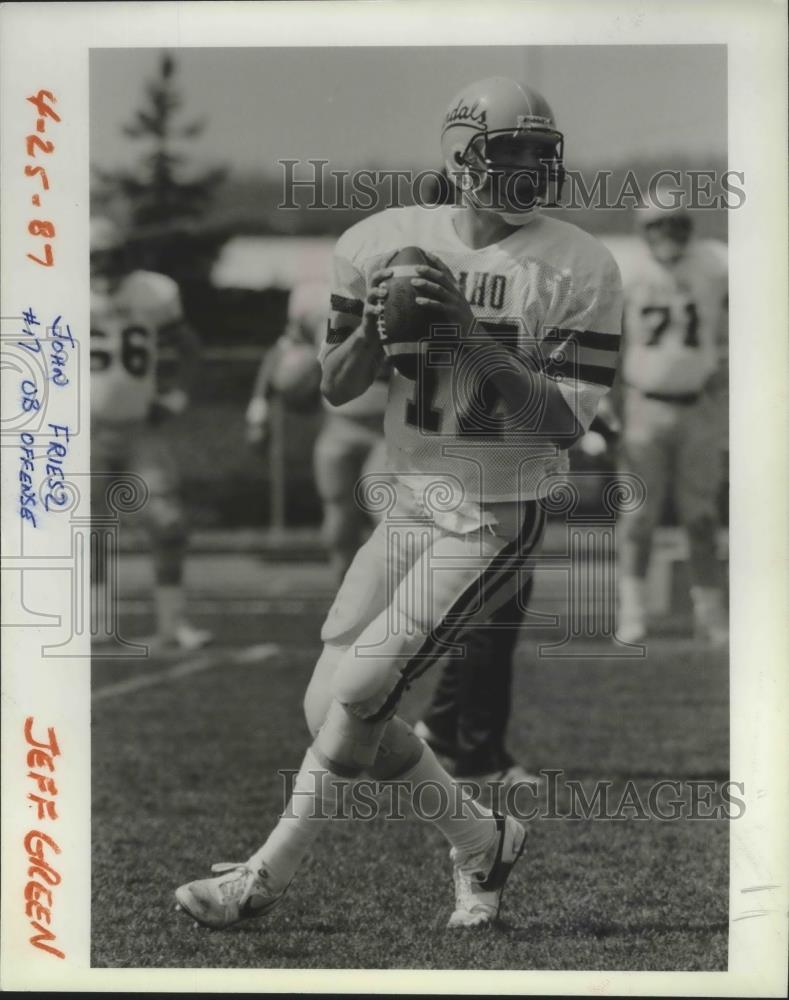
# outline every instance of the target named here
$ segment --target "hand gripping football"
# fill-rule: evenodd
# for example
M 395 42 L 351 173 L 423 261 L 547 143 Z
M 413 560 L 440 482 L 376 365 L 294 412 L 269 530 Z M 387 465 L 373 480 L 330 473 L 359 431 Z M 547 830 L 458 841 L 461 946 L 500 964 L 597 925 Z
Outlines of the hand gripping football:
M 406 247 L 392 255 L 383 265 L 393 271 L 393 276 L 385 281 L 389 292 L 383 302 L 383 309 L 378 318 L 378 330 L 385 354 L 390 358 L 393 365 L 406 378 L 416 381 L 419 364 L 419 351 L 424 349 L 431 336 L 431 324 L 436 324 L 437 316 L 417 305 L 415 299 L 420 293 L 411 283 L 411 279 L 418 276 L 416 269 L 417 265 L 431 265 L 423 253 L 418 247 Z

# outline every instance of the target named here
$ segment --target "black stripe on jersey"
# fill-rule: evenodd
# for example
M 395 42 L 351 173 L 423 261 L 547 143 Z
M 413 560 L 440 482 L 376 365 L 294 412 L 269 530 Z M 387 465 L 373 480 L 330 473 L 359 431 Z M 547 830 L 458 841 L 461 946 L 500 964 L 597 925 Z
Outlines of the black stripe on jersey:
M 362 317 L 364 306 L 363 301 L 356 299 L 352 299 L 335 294 L 331 294 L 330 300 L 331 308 L 336 311 Z
M 575 343 L 581 348 L 618 352 L 620 348 L 621 339 L 618 335 L 587 330 L 579 330 L 555 328 L 548 328 L 544 338 L 544 342 L 565 342 L 570 341 Z
M 620 350 L 620 339 L 619 335 L 598 332 L 590 330 L 576 331 L 577 341 L 579 347 L 599 350 L 610 351 L 616 353 Z
M 543 536 L 546 515 L 539 501 L 527 501 L 523 525 L 518 536 L 493 556 L 486 569 L 467 587 L 444 617 L 431 631 L 416 654 L 406 663 L 397 682 L 382 706 L 368 721 L 379 721 L 393 716 L 403 694 L 413 682 L 444 656 L 448 645 L 457 641 L 469 625 L 469 615 L 473 618 L 476 608 L 491 601 L 494 595 L 523 568 L 527 559 L 537 548 Z
M 333 328 L 330 323 L 327 328 L 326 341 L 327 345 L 335 345 L 343 343 L 355 331 L 349 327 L 338 328 L 340 329 Z
M 518 334 L 520 331 L 520 325 L 514 322 L 477 319 L 475 325 L 484 332 L 494 334 Z
M 590 364 L 576 364 L 569 358 L 560 362 L 550 359 L 543 370 L 545 375 L 549 377 L 559 377 L 582 381 L 610 388 L 613 384 L 617 371 L 616 367 L 609 368 Z

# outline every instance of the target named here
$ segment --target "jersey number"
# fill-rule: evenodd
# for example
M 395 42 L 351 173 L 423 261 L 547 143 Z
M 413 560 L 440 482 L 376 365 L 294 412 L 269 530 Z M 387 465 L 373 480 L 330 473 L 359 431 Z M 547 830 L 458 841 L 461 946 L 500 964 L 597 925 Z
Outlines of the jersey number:
M 642 308 L 641 315 L 648 327 L 650 336 L 646 346 L 651 347 L 657 345 L 668 327 L 671 320 L 671 308 L 666 306 L 647 306 Z M 695 304 L 691 302 L 686 304 L 684 311 L 684 347 L 695 348 L 699 346 L 698 333 L 698 314 Z
M 438 374 L 435 369 L 428 368 L 420 361 L 414 386 L 413 398 L 407 400 L 405 418 L 407 424 L 417 428 L 421 431 L 437 433 L 441 430 L 442 410 L 434 406 L 435 397 L 438 387 Z
M 427 367 L 424 354 L 420 354 L 412 398 L 406 401 L 405 423 L 424 432 L 438 433 L 441 429 L 443 410 L 434 405 L 439 382 L 437 369 Z M 490 379 L 477 387 L 474 399 L 468 401 L 467 406 L 457 411 L 457 432 L 461 437 L 482 435 L 487 438 L 500 437 L 500 430 L 489 423 L 489 415 L 493 413 L 499 401 L 498 394 Z M 517 332 L 517 327 L 511 323 L 499 323 L 487 320 L 477 320 L 478 327 L 498 338 L 504 343 Z
M 126 327 L 121 333 L 121 348 L 120 359 L 123 366 L 130 375 L 141 378 L 150 371 L 151 355 L 148 346 L 149 332 L 146 328 L 138 326 Z M 110 367 L 114 356 L 109 352 L 100 348 L 91 346 L 91 372 L 103 371 Z M 107 338 L 107 334 L 103 330 L 94 329 L 90 330 L 92 346 L 95 339 Z

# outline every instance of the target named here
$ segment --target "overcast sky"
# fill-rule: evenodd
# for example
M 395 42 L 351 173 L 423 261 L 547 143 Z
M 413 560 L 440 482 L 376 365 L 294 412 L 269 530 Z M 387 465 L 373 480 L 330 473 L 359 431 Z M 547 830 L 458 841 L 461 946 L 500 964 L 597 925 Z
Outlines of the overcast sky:
M 724 46 L 599 46 L 447 48 L 178 49 L 179 79 L 188 116 L 206 115 L 207 129 L 193 145 L 194 154 L 207 162 L 221 162 L 242 173 L 261 171 L 278 174 L 277 158 L 323 158 L 338 166 L 432 166 L 440 163 L 438 140 L 442 116 L 453 94 L 471 80 L 493 75 L 515 76 L 543 91 L 566 135 L 567 166 L 621 164 L 637 156 L 686 154 L 696 159 L 726 156 L 726 55 Z M 134 155 L 134 147 L 119 129 L 141 100 L 144 83 L 155 69 L 159 51 L 148 49 L 92 50 L 91 67 L 91 156 L 99 166 L 115 166 Z

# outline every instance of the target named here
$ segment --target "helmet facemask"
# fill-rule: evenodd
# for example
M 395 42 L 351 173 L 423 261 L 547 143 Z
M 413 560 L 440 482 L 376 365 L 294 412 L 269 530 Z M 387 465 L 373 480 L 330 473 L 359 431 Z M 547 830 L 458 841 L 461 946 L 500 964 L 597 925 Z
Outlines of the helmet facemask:
M 492 211 L 514 225 L 522 225 L 537 208 L 558 204 L 564 179 L 562 134 L 553 129 L 508 129 L 494 132 L 480 132 L 471 139 L 463 152 L 455 155 L 456 162 L 455 177 L 470 204 L 484 211 Z

